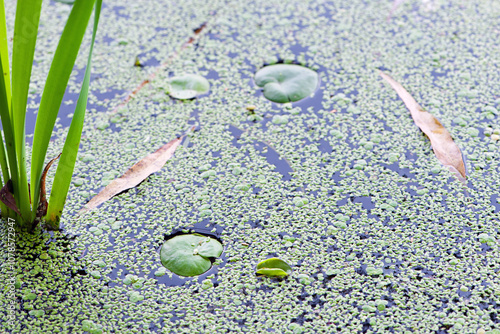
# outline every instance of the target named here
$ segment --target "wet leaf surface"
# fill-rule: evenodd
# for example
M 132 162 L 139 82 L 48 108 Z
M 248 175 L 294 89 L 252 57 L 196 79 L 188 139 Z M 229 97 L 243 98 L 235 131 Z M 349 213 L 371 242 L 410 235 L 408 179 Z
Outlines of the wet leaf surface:
M 302 66 L 291 64 L 279 64 L 264 67 L 255 74 L 255 81 L 258 86 L 263 88 L 265 97 L 273 102 L 282 103 L 299 101 L 312 94 L 318 85 L 318 74 L 312 70 Z
M 173 77 L 167 83 L 167 90 L 170 96 L 177 99 L 190 99 L 194 98 L 198 95 L 208 93 L 210 86 L 208 80 L 201 76 L 193 74 L 185 74 L 185 75 Z
M 270 277 L 282 277 L 286 276 L 291 273 L 292 269 L 286 262 L 278 258 L 272 258 L 262 261 L 257 265 L 257 269 L 256 274 L 260 275 L 264 275 Z
M 200 275 L 207 271 L 211 266 L 210 258 L 216 258 L 220 256 L 223 250 L 222 245 L 216 240 L 212 238 L 198 234 L 187 234 L 174 237 L 166 241 L 163 245 L 160 251 L 160 256 L 162 264 L 168 269 L 174 273 L 181 276 L 195 276 Z

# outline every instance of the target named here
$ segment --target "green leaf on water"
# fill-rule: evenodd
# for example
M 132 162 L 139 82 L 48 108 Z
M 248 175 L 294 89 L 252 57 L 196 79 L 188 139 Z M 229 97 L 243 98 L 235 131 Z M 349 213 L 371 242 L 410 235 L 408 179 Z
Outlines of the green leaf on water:
M 271 258 L 260 262 L 257 266 L 257 271 L 255 272 L 259 275 L 264 275 L 270 277 L 282 277 L 286 276 L 291 273 L 292 269 L 286 262 L 278 258 Z
M 201 76 L 193 74 L 185 74 L 185 75 L 173 77 L 167 81 L 167 91 L 170 96 L 177 99 L 190 99 L 194 98 L 198 95 L 207 93 L 210 86 L 208 80 Z
M 221 243 L 212 238 L 198 234 L 185 234 L 167 240 L 163 245 L 160 252 L 161 263 L 172 272 L 181 276 L 193 276 L 200 275 L 210 269 L 211 265 L 210 258 L 215 258 L 220 256 L 223 250 Z
M 206 237 L 204 242 L 198 247 L 198 253 L 200 256 L 207 257 L 215 257 L 213 258 L 219 257 L 222 252 L 222 245 L 217 241 L 216 240 L 209 237 Z
M 287 64 L 279 64 L 264 67 L 255 74 L 255 81 L 258 86 L 264 89 L 264 96 L 268 99 L 274 102 L 281 103 L 293 102 L 298 101 L 312 94 L 318 85 L 318 75 L 315 71 L 299 65 Z

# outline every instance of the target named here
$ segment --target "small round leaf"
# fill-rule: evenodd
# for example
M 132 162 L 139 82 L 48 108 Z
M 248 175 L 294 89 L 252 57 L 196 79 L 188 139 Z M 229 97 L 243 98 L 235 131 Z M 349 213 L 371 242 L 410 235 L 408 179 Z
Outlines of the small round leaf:
M 160 251 L 160 256 L 162 264 L 168 269 L 176 274 L 183 276 L 194 276 L 199 275 L 209 270 L 211 266 L 211 262 L 209 258 L 214 257 L 219 257 L 223 249 L 221 244 L 215 239 L 197 234 L 187 234 L 174 237 L 166 241 L 163 245 Z
M 312 94 L 318 85 L 318 74 L 312 70 L 302 66 L 290 64 L 279 64 L 264 67 L 255 74 L 255 81 L 258 86 L 264 88 L 264 96 L 268 99 L 274 102 L 281 103 L 293 102 L 298 101 Z
M 177 99 L 191 99 L 196 97 L 197 95 L 207 93 L 209 89 L 209 84 L 208 80 L 201 76 L 193 74 L 185 74 L 187 75 L 177 76 L 172 78 L 167 81 L 167 90 L 170 96 Z

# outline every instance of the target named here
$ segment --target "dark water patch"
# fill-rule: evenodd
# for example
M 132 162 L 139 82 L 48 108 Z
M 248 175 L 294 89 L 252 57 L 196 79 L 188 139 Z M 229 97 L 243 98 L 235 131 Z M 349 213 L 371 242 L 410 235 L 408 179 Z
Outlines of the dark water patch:
M 239 142 L 238 144 L 238 140 L 242 137 L 241 136 L 244 132 L 244 131 L 232 125 L 229 125 L 228 128 L 234 138 L 232 140 L 232 145 L 236 147 L 237 148 L 241 148 L 242 145 Z
M 431 71 L 431 75 L 436 81 L 436 79 L 440 80 L 438 79 L 448 76 L 450 70 L 444 69 L 434 69 Z
M 406 167 L 400 167 L 399 163 L 395 162 L 391 164 L 387 164 L 381 163 L 380 165 L 385 169 L 387 169 L 397 173 L 401 176 L 405 178 L 412 179 L 416 179 L 416 175 L 414 173 L 410 172 L 410 168 Z
M 329 154 L 333 152 L 333 149 L 328 140 L 322 138 L 317 142 L 319 142 L 318 149 L 323 153 L 327 153 Z
M 111 8 L 117 17 L 123 18 L 128 20 L 130 19 L 130 15 L 127 13 L 126 12 L 127 7 L 123 6 L 114 6 Z M 104 3 L 103 6 L 103 7 L 107 7 Z
M 253 144 L 255 148 L 262 156 L 266 157 L 267 162 L 275 166 L 276 167 L 274 171 L 279 173 L 283 176 L 282 181 L 288 181 L 292 179 L 291 173 L 293 173 L 293 169 L 290 167 L 289 163 L 276 152 L 273 148 L 266 144 L 262 142 L 257 142 Z M 264 149 L 267 148 L 267 150 Z
M 494 208 L 494 212 L 496 213 L 500 212 L 500 196 L 499 194 L 495 194 L 490 197 L 491 203 Z
M 341 174 L 343 174 L 339 171 L 332 173 L 330 179 L 336 181 L 334 182 L 339 183 L 345 179 Z M 328 194 L 331 195 L 335 194 L 334 193 L 334 190 L 329 190 Z
M 353 199 L 353 203 L 361 203 L 363 209 L 368 211 L 369 212 L 373 209 L 375 208 L 375 204 L 372 202 L 372 198 L 369 196 L 364 196 L 360 197 L 357 197 Z
M 115 38 L 112 37 L 106 34 L 102 37 L 100 42 L 104 43 L 109 45 L 115 41 Z
M 160 65 L 161 63 L 162 62 L 155 57 L 150 55 L 150 53 L 155 52 L 156 48 L 146 53 L 142 53 L 136 56 L 138 61 L 135 65 L 135 66 L 142 67 L 156 67 Z
M 126 92 L 123 90 L 112 88 L 108 88 L 104 91 L 92 91 L 92 94 L 96 97 L 98 101 L 106 103 L 116 99 L 121 99 L 124 95 Z M 89 103 L 89 107 L 86 109 L 90 109 L 90 107 L 95 107 L 99 111 L 103 111 L 108 109 L 103 106 L 95 105 L 94 103 L 90 103 L 90 100 Z
M 265 157 L 268 163 L 273 165 L 276 167 L 274 171 L 279 173 L 283 176 L 282 179 L 284 181 L 288 181 L 292 179 L 291 173 L 293 173 L 293 169 L 290 167 L 289 163 L 276 152 L 273 148 L 266 144 L 262 142 L 255 142 L 254 146 L 258 153 Z M 264 149 L 267 148 L 267 150 Z
M 200 129 L 196 127 L 198 127 L 200 123 L 200 117 L 201 111 L 198 109 L 196 109 L 192 111 L 189 118 L 188 125 L 189 128 L 194 127 L 195 127 L 195 131 L 197 131 Z
M 215 81 L 220 79 L 219 73 L 217 71 L 210 69 L 210 70 L 203 68 L 201 68 L 200 71 L 207 71 L 209 72 L 205 75 L 204 76 L 206 79 L 213 80 Z
M 292 178 L 290 174 L 294 171 L 290 166 L 288 162 L 277 152 L 272 147 L 265 143 L 258 141 L 254 141 L 253 145 L 256 150 L 261 156 L 265 157 L 268 163 L 274 165 L 275 169 L 274 171 L 279 173 L 283 176 L 282 180 L 287 181 Z M 240 148 L 242 146 L 238 141 L 244 131 L 239 129 L 232 125 L 228 125 L 228 129 L 234 137 L 232 143 L 235 147 Z
M 302 53 L 307 54 L 308 50 L 309 52 L 309 47 L 301 45 L 301 44 L 296 43 L 296 44 L 290 46 L 289 49 L 294 55 L 298 55 Z

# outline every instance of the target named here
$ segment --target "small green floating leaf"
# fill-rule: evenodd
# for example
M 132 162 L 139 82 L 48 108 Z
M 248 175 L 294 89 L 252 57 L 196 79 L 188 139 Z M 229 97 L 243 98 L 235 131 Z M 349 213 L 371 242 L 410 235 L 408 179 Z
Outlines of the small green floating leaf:
M 309 276 L 305 274 L 300 274 L 296 277 L 299 279 L 299 283 L 300 283 L 304 285 L 308 285 L 312 283 L 312 278 Z
M 29 315 L 37 317 L 40 317 L 44 315 L 45 314 L 44 310 L 31 310 L 30 312 L 29 310 Z
M 144 296 L 139 293 L 140 292 L 134 291 L 129 294 L 129 300 L 134 303 L 144 300 Z
M 160 268 L 154 272 L 154 274 L 156 277 L 160 277 L 166 274 L 166 269 L 163 267 Z
M 373 306 L 368 304 L 364 304 L 362 307 L 362 309 L 366 312 L 370 312 L 368 313 L 375 312 L 376 312 L 376 308 Z
M 187 234 L 174 237 L 166 241 L 163 245 L 160 252 L 161 263 L 172 272 L 181 276 L 194 276 L 202 274 L 211 268 L 211 263 L 210 258 L 215 258 L 220 256 L 223 250 L 222 245 L 215 239 L 198 234 Z
M 274 102 L 281 103 L 293 102 L 298 101 L 312 94 L 318 85 L 318 75 L 315 71 L 299 65 L 287 64 L 279 64 L 264 67 L 255 74 L 255 81 L 258 86 L 264 88 L 264 96 L 268 99 Z
M 284 261 L 278 258 L 272 258 L 262 261 L 257 265 L 257 269 L 256 273 L 259 275 L 264 275 L 270 277 L 282 277 L 286 276 L 291 273 L 291 267 Z
M 478 238 L 481 243 L 485 243 L 490 246 L 492 246 L 496 243 L 496 239 L 492 236 L 491 236 L 486 233 L 481 233 L 478 237 Z
M 202 284 L 202 288 L 203 290 L 207 290 L 213 287 L 213 283 L 210 279 L 206 279 L 204 280 L 203 280 Z
M 201 76 L 193 74 L 184 74 L 186 75 L 178 76 L 174 77 L 168 80 L 167 85 L 167 90 L 169 95 L 174 98 L 183 100 L 184 99 L 190 99 L 194 98 L 198 95 L 207 93 L 210 86 L 208 80 Z
M 377 268 L 370 266 L 369 265 L 366 269 L 367 274 L 370 276 L 377 276 L 383 274 L 383 269 L 381 268 Z
M 97 279 L 101 278 L 101 273 L 97 270 L 93 270 L 95 271 L 91 271 L 90 274 L 93 278 Z
M 248 184 L 244 183 L 245 184 L 237 184 L 235 187 L 236 190 L 241 191 L 247 191 L 252 187 Z
M 297 197 L 293 199 L 294 205 L 298 207 L 302 207 L 308 204 L 309 203 L 308 199 L 300 197 Z
M 26 299 L 31 300 L 35 300 L 37 297 L 38 296 L 34 293 L 28 293 L 25 297 Z

